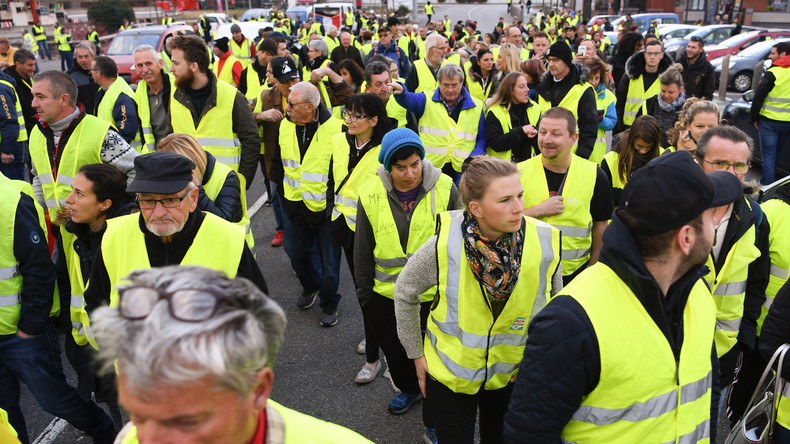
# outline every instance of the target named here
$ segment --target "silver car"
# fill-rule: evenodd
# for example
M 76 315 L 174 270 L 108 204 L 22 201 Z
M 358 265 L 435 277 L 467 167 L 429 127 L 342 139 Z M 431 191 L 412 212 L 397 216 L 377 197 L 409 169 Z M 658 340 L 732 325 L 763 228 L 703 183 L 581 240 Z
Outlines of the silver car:
M 728 77 L 727 81 L 728 87 L 742 93 L 751 88 L 755 67 L 766 62 L 773 46 L 784 41 L 790 41 L 790 39 L 777 39 L 775 40 L 769 40 L 757 43 L 742 51 L 737 55 L 730 56 Z M 717 79 L 720 81 L 722 66 L 725 57 L 721 57 L 710 61 L 715 69 Z M 766 65 L 770 66 L 770 62 Z

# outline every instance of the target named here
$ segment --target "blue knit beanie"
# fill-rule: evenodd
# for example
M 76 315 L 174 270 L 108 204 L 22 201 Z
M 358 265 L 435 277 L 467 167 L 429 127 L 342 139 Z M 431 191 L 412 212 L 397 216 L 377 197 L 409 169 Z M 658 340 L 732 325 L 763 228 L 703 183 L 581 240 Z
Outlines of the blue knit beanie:
M 378 159 L 380 163 L 384 166 L 387 171 L 391 171 L 391 165 L 392 157 L 400 148 L 411 146 L 419 148 L 420 159 L 425 159 L 425 152 L 422 141 L 415 132 L 407 128 L 397 128 L 387 133 L 384 137 L 381 144 L 381 148 Z

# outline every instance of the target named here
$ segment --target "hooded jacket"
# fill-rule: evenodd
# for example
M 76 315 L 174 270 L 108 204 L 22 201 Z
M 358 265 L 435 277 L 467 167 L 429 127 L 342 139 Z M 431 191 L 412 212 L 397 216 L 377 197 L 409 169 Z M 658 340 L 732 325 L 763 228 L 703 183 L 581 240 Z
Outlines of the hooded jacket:
M 685 92 L 688 97 L 696 97 L 712 101 L 716 83 L 715 69 L 707 59 L 707 54 L 703 51 L 692 65 L 685 51 L 679 59 L 679 63 L 683 66 L 683 70 L 681 74 L 683 79 Z
M 674 63 L 671 58 L 665 54 L 659 64 L 656 73 L 646 73 L 645 68 L 644 49 L 630 57 L 626 63 L 625 74 L 618 85 L 616 91 L 616 108 L 617 114 L 620 118 L 614 130 L 615 135 L 628 127 L 623 122 L 624 110 L 629 88 L 630 81 L 637 78 L 642 77 L 645 90 L 657 79 L 659 75 Z
M 573 297 L 561 294 L 550 301 L 544 309 L 538 313 L 529 325 L 529 335 L 508 411 L 504 419 L 504 437 L 508 443 L 535 442 L 559 444 L 562 431 L 580 405 L 584 396 L 589 394 L 598 385 L 601 371 L 601 359 L 597 336 L 587 313 Z M 683 314 L 691 289 L 709 271 L 705 265 L 697 266 L 678 279 L 665 296 L 647 268 L 630 231 L 615 213 L 604 235 L 600 261 L 613 270 L 631 290 L 663 334 L 677 359 L 683 343 Z M 713 372 L 710 429 L 714 437 L 717 422 L 719 366 L 714 343 L 711 342 L 711 360 Z
M 596 141 L 598 128 L 597 101 L 593 88 L 587 88 L 578 103 L 576 112 L 579 131 L 578 147 L 576 154 L 586 159 L 591 155 Z M 583 64 L 572 63 L 568 74 L 557 83 L 549 71 L 545 72 L 536 88 L 538 96 L 550 102 L 553 108 L 558 105 L 574 85 L 587 83 L 589 79 L 589 70 Z

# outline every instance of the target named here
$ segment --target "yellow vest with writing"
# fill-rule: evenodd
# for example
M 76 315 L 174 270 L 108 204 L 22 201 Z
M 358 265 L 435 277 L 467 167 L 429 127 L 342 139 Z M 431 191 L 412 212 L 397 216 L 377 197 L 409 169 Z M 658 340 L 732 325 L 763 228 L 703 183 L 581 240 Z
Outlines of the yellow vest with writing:
M 283 188 L 283 196 L 287 199 L 294 202 L 302 201 L 309 210 L 314 212 L 323 211 L 326 207 L 327 190 L 330 159 L 333 151 L 332 140 L 335 134 L 340 133 L 343 123 L 335 117 L 330 117 L 327 121 L 320 125 L 313 137 L 303 159 L 300 154 L 295 125 L 291 122 L 285 119 L 280 122 L 279 141 L 284 171 Z
M 463 243 L 462 230 L 463 210 L 439 213 L 439 226 L 437 238 L 437 260 L 439 272 L 438 301 L 428 318 L 424 344 L 424 351 L 430 375 L 456 393 L 477 394 L 481 388 L 492 390 L 503 388 L 517 371 L 526 345 L 528 323 L 545 305 L 550 295 L 552 278 L 560 259 L 560 232 L 546 223 L 526 217 L 519 280 L 499 316 L 494 319 L 487 297 L 481 293 L 481 286 L 470 269 Z
M 571 162 L 564 181 L 562 192 L 564 207 L 562 214 L 538 218 L 543 221 L 550 224 L 562 232 L 562 264 L 564 277 L 571 275 L 589 261 L 592 243 L 592 228 L 593 222 L 590 210 L 597 174 L 597 165 L 572 153 Z M 524 209 L 529 208 L 541 203 L 549 198 L 549 191 L 541 155 L 537 156 L 518 164 L 519 173 L 524 190 Z
M 487 113 L 493 113 L 495 117 L 499 120 L 503 133 L 506 134 L 512 130 L 512 120 L 506 105 L 499 105 L 489 109 Z M 541 109 L 534 101 L 530 100 L 531 106 L 527 107 L 527 115 L 529 123 L 537 128 L 541 113 Z M 512 160 L 512 150 L 509 150 L 501 152 L 493 150 L 491 147 L 487 147 L 486 154 L 489 155 L 502 158 L 506 160 Z
M 47 146 L 47 139 L 37 125 L 31 132 L 29 149 L 32 163 L 38 175 L 46 203 L 47 209 L 52 210 L 62 205 L 67 197 L 71 192 L 71 184 L 80 167 L 87 164 L 103 163 L 100 156 L 101 146 L 111 123 L 91 115 L 84 115 L 78 125 L 70 135 L 64 147 L 62 137 L 59 144 L 62 150 L 62 154 L 57 169 L 57 179 L 54 175 Z
M 236 88 L 224 82 L 216 81 L 216 105 L 207 111 L 201 118 L 196 129 L 191 112 L 177 100 L 171 100 L 170 106 L 172 132 L 192 135 L 204 149 L 212 154 L 220 162 L 237 171 L 241 155 L 241 143 L 230 122 L 237 90 Z
M 712 256 L 708 256 L 707 264 L 710 270 L 705 279 L 711 286 L 711 291 L 716 307 L 716 327 L 715 336 L 717 352 L 719 357 L 730 351 L 737 342 L 737 338 L 742 319 L 748 275 L 748 268 L 751 263 L 760 256 L 760 251 L 755 245 L 756 228 L 753 224 L 746 232 L 731 248 L 721 269 L 717 274 Z M 750 209 L 752 204 L 746 199 L 747 204 Z
M 13 105 L 17 115 L 17 123 L 19 127 L 19 131 L 18 136 L 16 140 L 20 142 L 28 140 L 26 128 L 22 111 L 21 102 L 14 86 L 9 82 L 5 80 L 0 80 L 0 84 L 4 84 L 14 90 L 15 102 Z M 8 104 L 4 103 L 1 105 L 4 107 L 8 106 Z M 0 96 L 0 99 L 4 100 L 4 96 Z
M 435 91 L 426 91 L 422 93 L 426 96 L 424 113 L 419 122 L 419 133 L 424 145 L 426 156 L 436 167 L 441 169 L 446 163 L 451 163 L 455 171 L 461 172 L 463 161 L 474 151 L 482 106 L 482 102 L 472 97 L 475 107 L 461 110 L 457 123 L 450 117 L 442 101 L 437 102 L 432 99 Z M 463 100 L 462 94 L 458 100 Z
M 595 331 L 600 352 L 600 373 L 598 385 L 582 399 L 581 404 L 562 431 L 562 441 L 594 444 L 651 442 L 710 443 L 710 412 L 712 379 L 711 356 L 715 318 L 715 308 L 705 284 L 701 279 L 693 286 L 683 311 L 683 340 L 678 362 L 664 335 L 628 286 L 605 264 L 599 262 L 583 272 L 558 294 L 572 296 L 585 311 Z
M 126 283 L 127 276 L 134 270 L 151 268 L 145 241 L 145 235 L 139 227 L 140 214 L 132 214 L 107 220 L 107 228 L 101 244 L 103 260 L 112 286 L 110 297 L 110 306 L 116 306 L 118 302 L 117 286 Z M 230 278 L 235 278 L 245 246 L 244 228 L 206 212 L 204 218 L 187 252 L 179 265 L 196 265 L 223 272 Z
M 373 253 L 375 264 L 373 292 L 393 300 L 396 279 L 407 261 L 435 232 L 437 214 L 447 210 L 453 181 L 446 175 L 440 174 L 436 184 L 430 191 L 416 202 L 409 219 L 409 230 L 406 251 L 403 250 L 398 231 L 390 205 L 387 190 L 379 177 L 371 178 L 360 190 L 360 200 L 371 226 L 376 241 Z M 433 300 L 436 293 L 435 285 L 421 295 L 421 303 Z
M 115 121 L 113 114 L 115 110 L 117 100 L 121 94 L 123 94 L 134 100 L 136 94 L 120 75 L 109 87 L 106 91 L 100 102 L 96 111 L 96 116 L 110 123 L 115 130 L 125 129 L 126 121 L 125 117 L 129 115 L 122 105 L 122 111 L 124 119 L 119 122 Z M 141 141 L 139 132 L 129 144 L 139 152 L 141 152 Z

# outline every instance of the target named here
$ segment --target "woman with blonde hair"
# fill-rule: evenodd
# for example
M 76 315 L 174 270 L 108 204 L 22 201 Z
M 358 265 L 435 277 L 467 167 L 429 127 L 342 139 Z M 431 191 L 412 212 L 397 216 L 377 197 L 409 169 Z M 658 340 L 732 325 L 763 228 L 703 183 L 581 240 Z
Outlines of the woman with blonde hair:
M 667 131 L 667 138 L 670 145 L 667 151 L 675 151 L 678 149 L 689 151 L 693 156 L 696 152 L 697 146 L 697 141 L 702 134 L 709 128 L 715 126 L 719 126 L 721 114 L 719 108 L 714 102 L 693 97 L 686 100 L 682 109 L 678 116 L 678 121 L 675 126 Z
M 414 360 L 420 387 L 435 424 L 439 443 L 473 444 L 479 409 L 479 430 L 482 443 L 503 443 L 503 421 L 526 342 L 527 323 L 562 286 L 561 277 L 559 231 L 547 224 L 523 215 L 523 190 L 515 164 L 506 160 L 489 156 L 477 156 L 466 162 L 459 189 L 465 209 L 439 213 L 437 233 L 412 255 L 398 277 L 395 288 L 395 310 L 399 338 L 409 358 Z M 421 294 L 437 284 L 437 298 L 428 319 L 424 342 L 420 326 Z
M 250 227 L 250 220 L 247 212 L 245 179 L 227 166 L 217 161 L 213 155 L 205 151 L 193 136 L 180 133 L 173 133 L 161 140 L 156 147 L 156 151 L 166 151 L 181 155 L 191 160 L 197 166 L 193 170 L 193 183 L 198 186 L 199 193 L 197 209 L 208 212 L 234 223 L 245 227 L 247 231 L 246 239 L 249 248 L 253 252 L 254 240 Z
M 497 59 L 497 68 L 504 73 L 516 72 L 520 72 L 520 48 L 510 43 L 505 43 L 500 47 Z
M 487 154 L 492 156 L 499 157 L 518 163 L 527 159 L 539 153 L 537 142 L 537 125 L 541 114 L 539 105 L 528 97 L 529 90 L 526 77 L 517 71 L 506 74 L 496 93 L 487 104 L 485 121 Z

